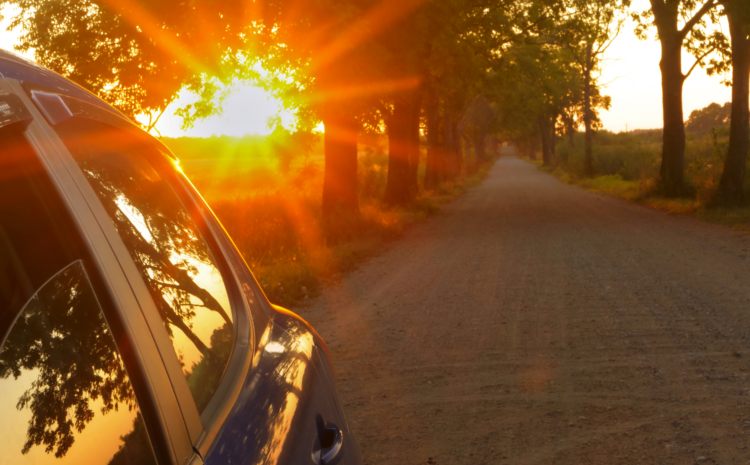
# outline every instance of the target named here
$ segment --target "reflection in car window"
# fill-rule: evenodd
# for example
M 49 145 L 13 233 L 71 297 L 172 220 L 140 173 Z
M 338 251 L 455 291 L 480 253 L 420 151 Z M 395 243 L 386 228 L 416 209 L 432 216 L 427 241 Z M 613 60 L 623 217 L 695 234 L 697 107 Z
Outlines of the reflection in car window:
M 0 349 L 0 432 L 4 442 L 0 463 L 16 464 L 69 463 L 113 464 L 128 463 L 156 463 L 129 380 L 81 262 L 77 261 L 48 281 L 25 305 Z
M 85 256 L 76 231 L 59 197 L 31 148 L 22 135 L 20 125 L 10 125 L 0 129 L 0 283 L 0 435 L 4 447 L 0 451 L 0 464 L 92 463 L 119 464 L 133 457 L 132 463 L 154 463 L 153 453 L 125 370 L 80 260 Z
M 155 168 L 168 175 L 166 158 L 156 149 L 138 142 L 127 132 L 95 121 L 68 120 L 55 127 L 98 195 L 146 282 L 179 358 L 199 410 L 203 410 L 217 388 L 231 353 L 234 335 L 233 322 L 226 289 L 210 252 L 191 216 L 167 181 Z

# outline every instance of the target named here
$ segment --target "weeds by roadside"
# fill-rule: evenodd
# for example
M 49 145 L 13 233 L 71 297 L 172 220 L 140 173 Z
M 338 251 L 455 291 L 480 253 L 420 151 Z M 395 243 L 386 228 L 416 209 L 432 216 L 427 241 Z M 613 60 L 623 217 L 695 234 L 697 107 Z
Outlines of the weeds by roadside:
M 557 158 L 552 166 L 543 166 L 540 160 L 531 160 L 539 169 L 551 173 L 562 182 L 579 186 L 594 192 L 607 194 L 671 213 L 686 214 L 714 223 L 729 225 L 737 229 L 750 231 L 750 207 L 716 207 L 716 196 L 728 144 L 728 127 L 721 127 L 701 133 L 688 133 L 686 148 L 686 160 L 685 179 L 687 187 L 686 195 L 680 198 L 666 197 L 661 194 L 658 178 L 661 155 L 661 130 L 650 130 L 616 134 L 605 131 L 597 133 L 594 148 L 594 164 L 597 176 L 587 178 L 584 173 L 583 134 L 577 134 L 572 147 L 569 139 L 563 140 L 556 146 Z M 746 179 L 746 192 L 750 187 L 750 179 Z
M 286 305 L 299 304 L 318 294 L 325 284 L 356 268 L 366 259 L 378 253 L 386 242 L 398 237 L 406 227 L 439 212 L 442 204 L 453 200 L 484 179 L 495 160 L 482 163 L 474 174 L 443 185 L 435 191 L 425 191 L 421 186 L 411 204 L 401 208 L 390 208 L 379 202 L 385 189 L 388 159 L 382 144 L 373 143 L 364 147 L 359 156 L 360 216 L 338 215 L 324 227 L 321 219 L 320 196 L 322 189 L 321 160 L 314 151 L 311 156 L 299 158 L 290 163 L 283 172 L 263 158 L 252 163 L 231 159 L 197 162 L 193 157 L 182 163 L 183 169 L 207 201 L 233 239 L 269 298 L 275 303 Z

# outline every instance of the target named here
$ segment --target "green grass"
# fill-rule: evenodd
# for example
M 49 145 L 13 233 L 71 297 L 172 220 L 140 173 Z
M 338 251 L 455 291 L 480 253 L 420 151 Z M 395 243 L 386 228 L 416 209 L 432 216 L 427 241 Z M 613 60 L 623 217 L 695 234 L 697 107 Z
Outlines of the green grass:
M 540 160 L 528 160 L 541 170 L 556 176 L 561 182 L 582 187 L 588 190 L 609 195 L 671 213 L 688 215 L 708 222 L 729 226 L 739 230 L 750 232 L 750 207 L 715 207 L 715 198 L 728 143 L 728 127 L 717 128 L 716 133 L 688 134 L 686 142 L 686 164 L 685 177 L 688 194 L 679 198 L 666 197 L 661 194 L 658 180 L 661 155 L 661 130 L 654 130 L 615 134 L 604 131 L 597 133 L 593 152 L 596 175 L 592 177 L 585 176 L 583 158 L 583 134 L 576 135 L 573 147 L 567 138 L 560 141 L 556 148 L 556 161 L 550 166 L 544 166 Z M 745 192 L 750 192 L 750 179 L 746 178 Z

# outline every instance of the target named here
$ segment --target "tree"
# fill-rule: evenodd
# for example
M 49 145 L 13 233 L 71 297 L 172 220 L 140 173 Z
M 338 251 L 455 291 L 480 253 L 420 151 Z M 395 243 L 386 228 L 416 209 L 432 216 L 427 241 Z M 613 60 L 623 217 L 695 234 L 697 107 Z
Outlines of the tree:
M 726 48 L 726 41 L 723 35 L 717 31 L 711 34 L 705 31 L 707 17 L 715 23 L 718 19 L 717 8 L 719 0 L 650 0 L 651 8 L 643 13 L 632 15 L 638 24 L 635 34 L 645 39 L 645 30 L 651 24 L 656 26 L 661 47 L 661 56 L 660 67 L 662 78 L 663 118 L 664 124 L 662 156 L 660 175 L 664 190 L 667 195 L 681 195 L 684 191 L 684 172 L 685 132 L 682 97 L 684 82 L 697 66 L 705 66 L 705 59 L 715 51 Z M 686 74 L 682 70 L 682 52 L 683 46 L 695 56 L 696 60 Z M 681 18 L 684 22 L 680 28 L 679 22 Z
M 424 60 L 427 53 L 428 40 L 422 35 L 429 17 L 425 13 L 427 6 L 416 11 L 407 18 L 391 26 L 373 38 L 378 42 L 386 53 L 382 71 L 391 82 L 405 83 L 401 86 L 395 86 L 381 97 L 381 113 L 388 136 L 389 146 L 389 156 L 386 187 L 384 197 L 385 204 L 402 205 L 412 200 L 417 191 L 418 183 L 417 177 L 419 161 L 419 128 L 421 116 L 422 92 L 422 83 L 424 79 Z
M 498 117 L 497 108 L 492 105 L 484 95 L 480 95 L 471 102 L 464 113 L 461 121 L 462 129 L 462 133 L 466 135 L 471 142 L 476 156 L 479 161 L 484 161 L 486 158 L 486 147 L 485 142 L 491 126 Z
M 210 0 L 153 2 L 102 0 L 72 0 L 64 2 L 48 2 L 44 0 L 0 0 L 0 5 L 17 5 L 20 12 L 10 25 L 25 30 L 19 49 L 34 49 L 39 62 L 72 79 L 116 106 L 133 119 L 138 114 L 149 115 L 148 130 L 153 129 L 160 115 L 183 88 L 199 95 L 199 101 L 177 110 L 187 128 L 197 119 L 219 112 L 223 90 L 235 79 L 261 84 L 281 98 L 287 107 L 296 111 L 299 129 L 310 131 L 322 120 L 325 126 L 324 145 L 327 152 L 322 210 L 326 216 L 337 210 L 358 211 L 356 192 L 356 137 L 367 98 L 379 90 L 376 66 L 368 66 L 374 55 L 367 53 L 373 42 L 368 40 L 374 32 L 407 14 L 421 2 L 417 0 L 379 2 L 334 0 L 326 2 L 271 1 L 239 2 L 231 0 Z
M 541 37 L 534 42 L 523 44 L 516 44 L 507 51 L 504 71 L 501 75 L 502 80 L 507 83 L 503 92 L 500 108 L 509 114 L 501 119 L 506 121 L 513 118 L 517 120 L 516 127 L 524 129 L 525 135 L 513 139 L 521 139 L 530 134 L 536 134 L 541 142 L 544 165 L 553 163 L 557 121 L 564 109 L 579 105 L 581 101 L 581 76 L 575 65 L 574 55 L 571 49 L 559 46 L 557 42 L 547 37 Z M 537 126 L 532 130 L 533 125 Z
M 496 99 L 500 113 L 495 130 L 504 140 L 513 140 L 519 152 L 528 157 L 535 157 L 533 138 L 540 141 L 545 164 L 553 163 L 556 136 L 565 132 L 571 137 L 582 120 L 588 128 L 590 149 L 594 130 L 602 126 L 597 113 L 598 108 L 609 108 L 611 101 L 609 97 L 602 95 L 595 74 L 601 65 L 601 56 L 617 35 L 622 19 L 623 5 L 614 1 L 600 0 L 589 2 L 573 0 L 548 5 L 545 17 L 522 42 L 511 42 L 505 49 L 495 74 Z M 593 165 L 589 149 L 589 166 Z
M 625 5 L 617 0 L 575 0 L 573 4 L 574 11 L 567 29 L 568 35 L 566 39 L 573 50 L 583 78 L 583 119 L 585 131 L 584 161 L 586 174 L 592 177 L 594 173 L 593 156 L 594 115 L 596 104 L 595 99 L 599 93 L 593 73 L 600 69 L 602 56 L 619 34 L 621 28 L 625 18 L 623 14 Z M 606 108 L 609 106 L 609 101 L 599 100 L 598 104 Z
M 724 0 L 720 2 L 724 8 L 729 25 L 731 40 L 732 85 L 731 120 L 729 145 L 726 159 L 719 186 L 719 200 L 726 203 L 739 204 L 744 202 L 744 186 L 745 171 L 750 144 L 750 6 L 746 1 L 738 0 Z
M 727 126 L 730 124 L 732 111 L 732 102 L 726 102 L 723 106 L 716 103 L 711 103 L 705 108 L 693 110 L 690 115 L 686 123 L 686 132 L 705 133 L 716 127 Z
M 475 53 L 464 36 L 470 33 L 468 18 L 478 6 L 459 0 L 426 4 L 407 19 L 391 28 L 376 38 L 388 52 L 389 61 L 384 63 L 390 78 L 398 82 L 413 82 L 412 87 L 396 89 L 384 97 L 382 112 L 389 139 L 389 163 L 387 184 L 384 200 L 390 204 L 404 204 L 413 198 L 418 186 L 417 178 L 420 155 L 419 149 L 421 112 L 424 103 L 431 115 L 427 124 L 428 142 L 428 166 L 426 170 L 426 184 L 434 188 L 447 174 L 444 170 L 450 165 L 445 163 L 446 144 L 440 152 L 437 148 L 438 141 L 439 95 L 443 90 L 434 80 L 436 53 L 456 65 L 454 51 L 461 48 L 469 58 Z M 451 66 L 450 72 L 463 75 L 476 71 L 465 59 L 463 66 Z M 436 161 L 440 164 L 440 168 L 436 170 Z M 443 61 L 442 66 L 449 65 Z
M 247 76 L 271 91 L 290 109 L 296 112 L 299 124 L 311 130 L 321 120 L 325 126 L 324 143 L 326 160 L 323 193 L 323 215 L 328 218 L 336 211 L 358 213 L 357 184 L 357 136 L 364 126 L 378 126 L 379 122 L 373 120 L 377 109 L 382 109 L 382 96 L 394 90 L 407 90 L 413 86 L 411 81 L 398 79 L 402 75 L 385 66 L 393 63 L 382 43 L 377 38 L 412 14 L 423 4 L 423 0 L 414 0 L 377 2 L 369 0 L 337 0 L 313 2 L 259 0 L 253 3 L 252 26 L 247 39 L 253 43 L 254 57 L 266 75 L 249 70 Z
M 474 102 L 486 101 L 496 112 L 505 95 L 514 95 L 515 84 L 511 79 L 505 80 L 505 55 L 513 45 L 532 39 L 553 24 L 552 20 L 564 7 L 558 0 L 506 1 L 497 2 L 468 2 L 454 1 L 455 6 L 447 10 L 432 33 L 431 50 L 427 59 L 426 96 L 427 134 L 427 160 L 425 184 L 434 188 L 440 182 L 457 176 L 462 170 L 462 137 L 474 141 L 473 145 L 481 152 L 483 148 L 479 140 L 483 132 L 497 131 L 505 114 L 502 110 L 495 115 L 484 112 L 489 118 L 467 118 L 466 112 Z M 449 2 L 432 3 L 430 7 L 445 7 Z
M 13 5 L 18 6 L 18 14 L 11 20 L 10 27 L 23 31 L 17 49 L 23 51 L 33 50 L 37 61 L 100 96 L 132 119 L 139 115 L 146 115 L 148 119 L 145 129 L 152 130 L 167 107 L 183 89 L 195 92 L 200 100 L 178 110 L 187 128 L 196 119 L 216 114 L 220 109 L 221 84 L 228 84 L 242 64 L 236 51 L 243 50 L 242 31 L 244 26 L 241 3 L 228 0 L 189 2 L 174 0 L 151 2 L 104 0 L 74 0 L 55 2 L 43 0 L 0 0 L 0 6 Z

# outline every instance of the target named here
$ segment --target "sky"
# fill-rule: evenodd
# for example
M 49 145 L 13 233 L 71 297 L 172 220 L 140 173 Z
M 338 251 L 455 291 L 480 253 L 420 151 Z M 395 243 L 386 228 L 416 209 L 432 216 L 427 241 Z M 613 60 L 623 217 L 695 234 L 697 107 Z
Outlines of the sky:
M 659 63 L 661 53 L 659 43 L 655 38 L 655 29 L 649 30 L 649 40 L 640 41 L 634 34 L 634 24 L 629 20 L 624 26 L 621 33 L 606 53 L 603 74 L 600 82 L 609 83 L 603 90 L 603 94 L 612 96 L 612 109 L 600 112 L 604 128 L 615 132 L 636 129 L 662 128 L 663 123 L 662 119 L 661 82 Z M 703 108 L 714 101 L 721 104 L 731 100 L 731 88 L 721 84 L 722 76 L 709 77 L 703 69 L 696 68 L 684 84 L 683 94 L 684 116 L 686 120 L 692 110 Z M 684 51 L 683 56 L 683 72 L 687 72 L 695 61 L 693 57 Z M 648 4 L 647 0 L 633 1 L 636 9 L 645 10 Z
M 612 106 L 610 110 L 600 112 L 604 128 L 616 132 L 635 129 L 661 128 L 662 124 L 661 85 L 659 68 L 660 48 L 653 30 L 649 31 L 649 39 L 645 41 L 638 40 L 633 33 L 634 25 L 628 21 L 619 36 L 607 52 L 601 82 L 606 84 L 603 93 L 612 97 Z M 262 90 L 251 86 L 237 85 L 226 100 L 222 114 L 197 122 L 193 128 L 185 130 L 181 129 L 181 120 L 173 114 L 176 108 L 195 99 L 193 95 L 185 92 L 165 113 L 156 127 L 163 136 L 176 137 L 183 136 L 206 137 L 213 135 L 241 136 L 247 134 L 269 134 L 268 119 L 280 113 L 280 104 Z M 708 77 L 703 69 L 696 69 L 685 83 L 683 98 L 686 120 L 692 110 L 702 108 L 713 102 L 722 104 L 731 100 L 731 89 L 721 84 L 721 76 Z M 12 50 L 17 40 L 17 32 L 7 32 L 8 16 L 13 12 L 7 11 L 5 21 L 0 22 L 0 48 Z M 683 71 L 689 69 L 693 62 L 692 57 L 684 52 L 683 61 Z M 634 8 L 644 10 L 648 4 L 648 0 L 635 0 Z M 33 54 L 27 54 L 28 58 L 33 59 Z

